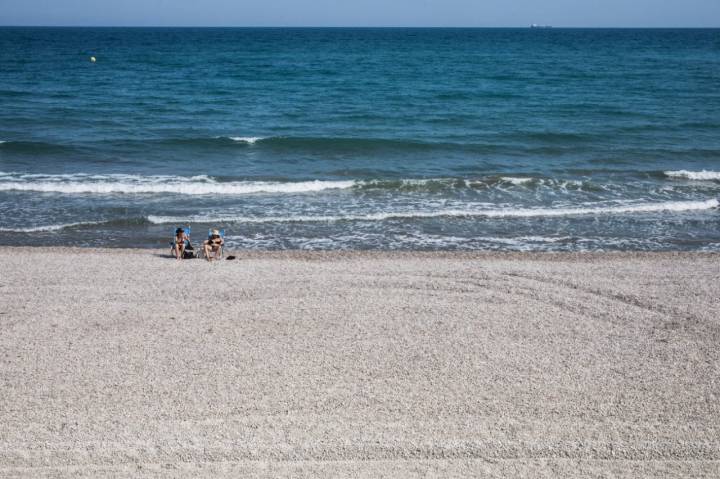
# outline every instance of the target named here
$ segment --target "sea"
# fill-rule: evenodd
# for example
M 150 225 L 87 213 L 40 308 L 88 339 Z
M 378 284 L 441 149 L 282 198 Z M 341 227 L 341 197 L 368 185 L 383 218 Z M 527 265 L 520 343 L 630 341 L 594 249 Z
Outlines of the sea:
M 197 28 L 36 28 L 0 27 L 0 245 L 165 248 L 178 226 L 191 226 L 191 239 L 201 241 L 209 228 L 223 229 L 230 248 L 259 250 L 700 251 L 720 251 L 720 29 L 621 29 Z

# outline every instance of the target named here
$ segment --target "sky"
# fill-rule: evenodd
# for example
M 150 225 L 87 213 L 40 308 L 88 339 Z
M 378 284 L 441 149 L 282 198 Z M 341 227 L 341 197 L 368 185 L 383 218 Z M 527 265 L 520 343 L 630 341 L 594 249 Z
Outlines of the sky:
M 0 25 L 137 26 L 361 26 L 524 27 L 534 23 L 564 27 L 720 27 L 720 0 L 52 0 L 0 0 Z

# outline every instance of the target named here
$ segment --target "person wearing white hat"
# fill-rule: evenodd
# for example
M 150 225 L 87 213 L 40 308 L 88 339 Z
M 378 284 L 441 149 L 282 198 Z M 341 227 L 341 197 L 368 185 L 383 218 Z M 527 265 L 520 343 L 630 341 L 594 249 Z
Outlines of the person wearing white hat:
M 205 256 L 208 261 L 210 261 L 213 259 L 217 259 L 220 252 L 224 243 L 224 241 L 218 229 L 213 229 L 207 240 L 204 241 L 203 246 Z

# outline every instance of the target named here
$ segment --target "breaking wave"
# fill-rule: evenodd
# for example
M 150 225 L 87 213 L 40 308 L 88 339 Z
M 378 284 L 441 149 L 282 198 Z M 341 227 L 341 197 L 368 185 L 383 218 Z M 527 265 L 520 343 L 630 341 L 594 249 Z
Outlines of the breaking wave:
M 144 194 L 223 195 L 237 195 L 257 193 L 300 193 L 349 188 L 355 185 L 355 181 L 323 181 L 319 180 L 290 182 L 256 181 L 237 181 L 221 182 L 211 177 L 204 175 L 190 177 L 170 176 L 108 175 L 92 175 L 82 174 L 54 175 L 12 174 L 0 173 L 0 191 L 27 191 L 72 194 Z
M 618 182 L 610 180 L 605 182 L 588 179 L 568 179 L 547 177 L 490 175 L 473 178 L 413 178 L 343 179 L 258 180 L 233 177 L 215 177 L 206 175 L 186 176 L 163 175 L 149 176 L 126 174 L 33 174 L 0 172 L 0 191 L 55 193 L 71 195 L 104 195 L 115 194 L 138 195 L 201 195 L 234 196 L 260 193 L 271 194 L 292 194 L 315 193 L 330 190 L 353 190 L 357 192 L 388 191 L 463 194 L 461 190 L 473 190 L 479 194 L 488 189 L 506 193 L 519 193 L 540 194 L 546 191 L 549 195 L 579 193 L 590 195 L 602 194 L 625 195 L 648 193 L 687 190 L 688 186 L 676 185 L 654 187 L 640 181 Z M 707 171 L 697 172 L 676 171 L 664 173 L 668 176 L 698 180 L 720 180 L 720 172 Z M 696 199 L 691 197 L 677 198 L 677 200 Z
M 559 190 L 595 190 L 602 187 L 588 181 L 568 180 L 547 178 L 490 176 L 473 179 L 451 178 L 410 179 L 334 180 L 276 181 L 233 180 L 225 181 L 205 175 L 191 176 L 146 176 L 122 174 L 95 175 L 89 174 L 25 174 L 0 172 L 0 191 L 27 191 L 68 194 L 169 194 L 192 195 L 240 195 L 257 193 L 294 194 L 353 188 L 359 190 L 436 191 L 470 188 L 474 189 L 515 187 L 530 188 L 542 187 Z
M 521 185 L 531 183 L 536 180 L 534 178 L 522 177 L 501 177 L 501 180 L 515 185 Z
M 88 222 L 78 222 L 59 224 L 48 225 L 28 227 L 0 227 L 0 232 L 21 233 L 51 232 L 58 231 L 68 228 L 87 226 L 100 225 L 107 222 L 101 221 L 96 222 L 90 221 Z
M 249 144 L 254 144 L 259 141 L 265 139 L 262 137 L 230 137 L 230 139 L 236 142 L 248 143 Z
M 720 172 L 716 171 L 708 171 L 706 170 L 698 171 L 678 170 L 676 171 L 665 171 L 664 174 L 669 177 L 674 178 L 680 178 L 694 180 L 720 180 Z

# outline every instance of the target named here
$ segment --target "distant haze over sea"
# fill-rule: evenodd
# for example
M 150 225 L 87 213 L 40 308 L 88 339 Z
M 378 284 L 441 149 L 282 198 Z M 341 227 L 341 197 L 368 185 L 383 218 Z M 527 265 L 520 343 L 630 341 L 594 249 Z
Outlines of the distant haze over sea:
M 528 28 L 519 29 L 229 28 L 0 28 L 0 244 L 157 247 L 166 245 L 177 225 L 190 224 L 197 240 L 211 227 L 224 227 L 230 246 L 257 249 L 546 250 L 557 251 L 618 250 L 720 251 L 720 29 L 586 29 Z

